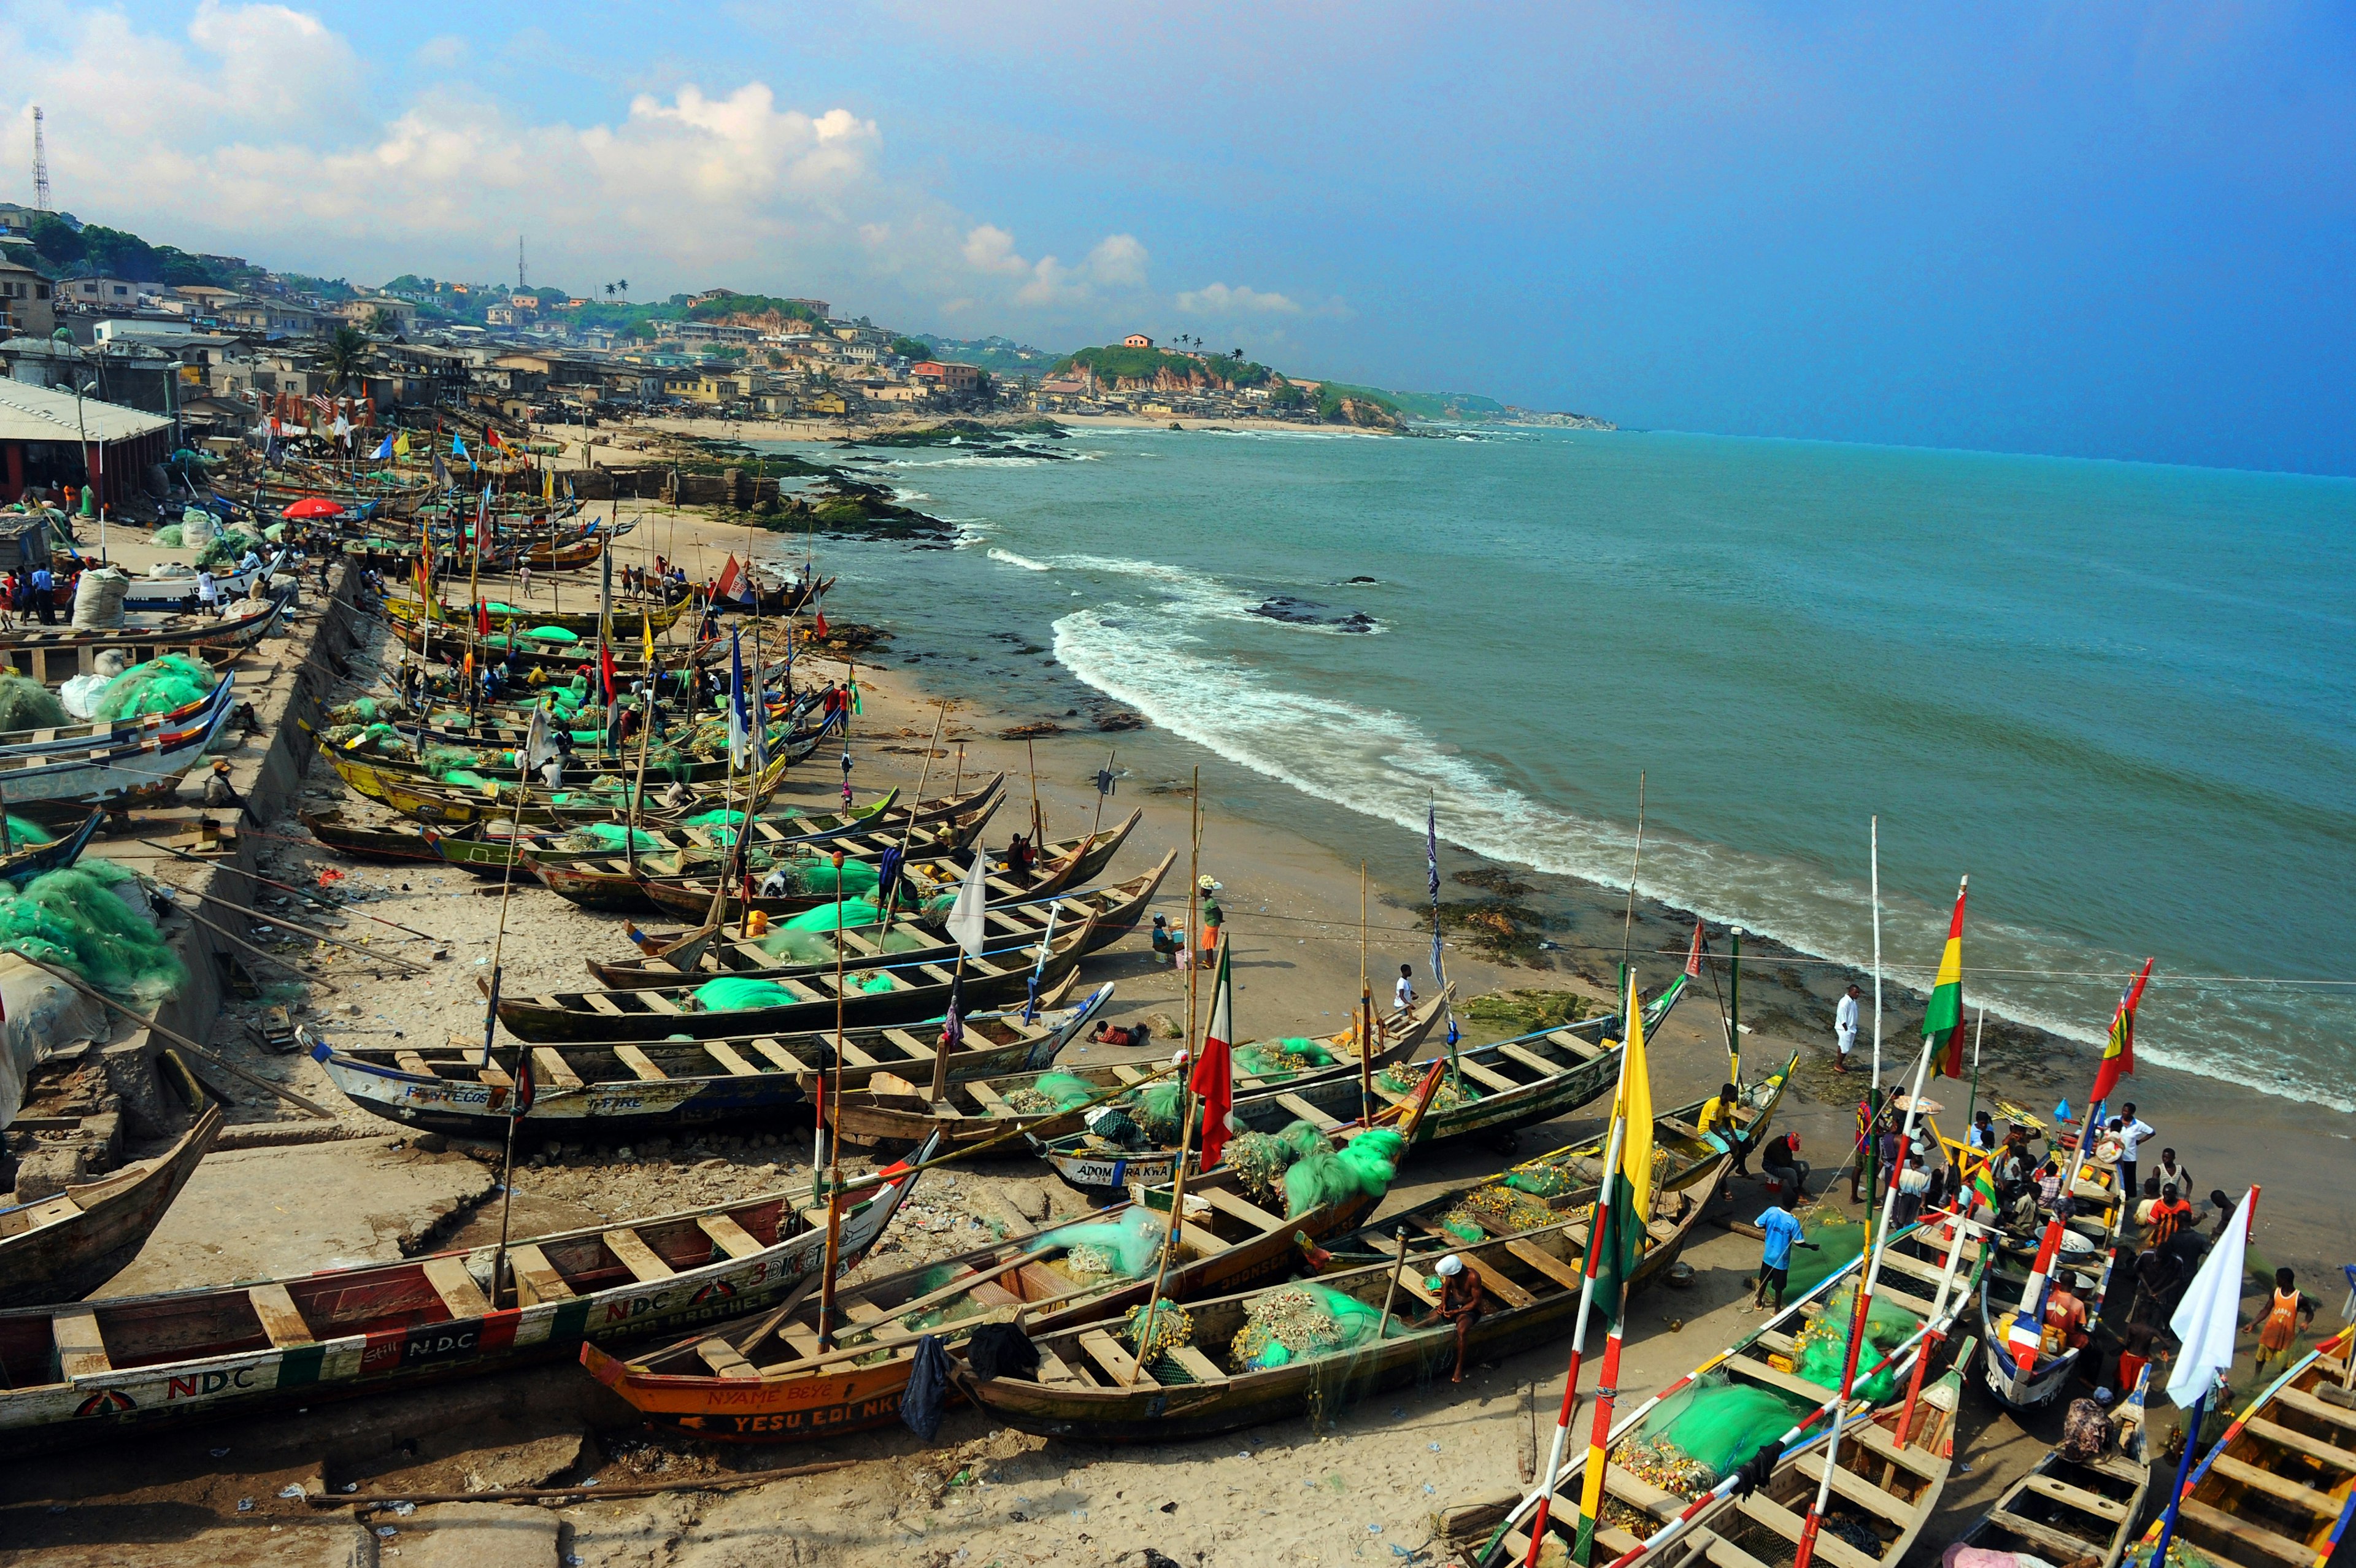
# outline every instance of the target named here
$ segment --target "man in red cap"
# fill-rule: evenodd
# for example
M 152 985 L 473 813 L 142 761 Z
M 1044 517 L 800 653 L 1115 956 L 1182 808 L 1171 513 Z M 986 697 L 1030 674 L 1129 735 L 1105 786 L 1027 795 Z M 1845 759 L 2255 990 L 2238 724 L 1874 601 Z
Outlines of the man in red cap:
M 1781 1183 L 1785 1193 L 1787 1206 L 1795 1207 L 1808 1199 L 1805 1185 L 1810 1168 L 1799 1156 L 1801 1138 L 1796 1133 L 1787 1132 L 1767 1145 L 1762 1157 L 1762 1171 L 1766 1178 Z

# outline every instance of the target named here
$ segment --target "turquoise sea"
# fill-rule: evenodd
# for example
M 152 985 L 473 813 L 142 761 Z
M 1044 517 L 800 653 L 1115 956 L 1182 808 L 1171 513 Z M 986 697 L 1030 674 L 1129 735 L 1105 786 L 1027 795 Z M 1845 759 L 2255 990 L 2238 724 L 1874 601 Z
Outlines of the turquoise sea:
M 1853 965 L 1869 959 L 1869 821 L 1879 814 L 1886 961 L 1894 976 L 1926 984 L 1959 876 L 1970 874 L 1966 996 L 2022 1021 L 2098 1040 L 2127 971 L 2148 954 L 2158 961 L 2138 1035 L 2142 1059 L 2356 1109 L 2356 988 L 2341 980 L 2356 887 L 2356 481 L 2113 463 L 1655 433 L 1519 431 L 1457 440 L 1129 430 L 1076 433 L 1056 462 L 934 449 L 872 453 L 905 498 L 962 527 L 955 550 L 820 541 L 841 614 L 884 618 L 936 682 L 993 672 L 1036 683 L 1043 712 L 1098 692 L 1238 765 L 1256 811 L 1283 818 L 1303 795 L 1352 808 L 1393 858 L 1417 850 L 1428 798 L 1448 839 L 1498 861 L 1624 885 L 1642 771 L 1646 785 L 1644 891 Z M 1255 613 L 1280 596 L 1302 621 Z

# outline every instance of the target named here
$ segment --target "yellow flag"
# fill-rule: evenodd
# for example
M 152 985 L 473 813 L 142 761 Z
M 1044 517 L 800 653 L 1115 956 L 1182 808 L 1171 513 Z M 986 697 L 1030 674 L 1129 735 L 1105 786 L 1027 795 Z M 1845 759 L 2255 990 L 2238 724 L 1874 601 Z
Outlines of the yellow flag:
M 543 499 L 552 502 L 553 496 L 553 469 L 544 470 Z
M 1626 1037 L 1616 1114 L 1625 1119 L 1621 1168 L 1634 1196 L 1629 1214 L 1640 1224 L 1651 1215 L 1654 1156 L 1654 1117 L 1644 1036 L 1643 1008 L 1633 975 L 1626 998 Z
M 655 646 L 649 616 L 642 611 L 641 623 L 645 661 L 650 667 L 655 657 Z
M 397 456 L 406 457 L 410 451 L 408 432 L 404 427 L 396 436 L 394 451 Z

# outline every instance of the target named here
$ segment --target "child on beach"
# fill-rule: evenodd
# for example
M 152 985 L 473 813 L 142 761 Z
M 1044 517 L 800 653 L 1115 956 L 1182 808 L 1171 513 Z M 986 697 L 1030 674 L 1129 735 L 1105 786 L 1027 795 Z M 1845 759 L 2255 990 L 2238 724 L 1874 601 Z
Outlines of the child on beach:
M 2303 1323 L 2311 1324 L 2319 1307 L 2316 1300 L 2296 1289 L 2294 1270 L 2283 1266 L 2276 1271 L 2275 1289 L 2265 1313 L 2257 1325 L 2258 1344 L 2254 1370 L 2257 1378 L 2264 1379 L 2269 1362 L 2282 1358 L 2294 1347 L 2297 1328 Z

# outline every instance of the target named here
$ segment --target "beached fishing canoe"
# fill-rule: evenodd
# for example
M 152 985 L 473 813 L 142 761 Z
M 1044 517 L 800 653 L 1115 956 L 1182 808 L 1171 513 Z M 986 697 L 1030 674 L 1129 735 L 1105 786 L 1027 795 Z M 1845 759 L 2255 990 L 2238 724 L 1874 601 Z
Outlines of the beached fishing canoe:
M 835 1060 L 834 1034 L 824 1031 L 732 1043 L 717 1040 L 531 1047 L 535 1097 L 516 1128 L 517 1138 L 622 1143 L 673 1129 L 751 1120 L 781 1123 L 786 1110 L 812 1097 L 808 1085 Z M 515 1051 L 504 1048 L 491 1065 L 474 1048 L 334 1047 L 323 1040 L 311 1051 L 337 1089 L 360 1108 L 404 1125 L 472 1138 L 504 1139 L 514 1085 Z M 1011 1063 L 1044 1068 L 1110 998 L 1108 984 L 1024 1023 L 1019 1011 L 979 1013 L 967 1019 L 963 1047 L 949 1059 L 951 1078 Z M 898 1070 L 931 1073 L 935 1046 L 908 1030 L 847 1030 L 842 1053 L 851 1079 Z
M 581 1345 L 667 1333 L 767 1307 L 823 1270 L 826 1213 L 807 1187 L 622 1223 L 530 1238 L 507 1248 L 507 1278 L 493 1279 L 496 1250 L 488 1246 L 256 1282 L 0 1313 L 0 1455 L 33 1452 L 158 1427 L 397 1389 L 573 1354 Z M 902 1173 L 842 1211 L 838 1266 L 852 1267 L 881 1233 L 916 1178 Z
M 1450 1142 L 1479 1133 L 1500 1133 L 1563 1116 L 1609 1091 L 1618 1080 L 1621 1058 L 1617 1013 L 1459 1051 L 1457 1061 L 1462 1083 L 1444 1085 L 1430 1113 L 1419 1123 L 1419 1142 Z M 1067 1182 L 1084 1190 L 1171 1179 L 1176 1156 L 1175 1145 L 1126 1147 L 1087 1132 L 1042 1145 L 1040 1157 Z M 1238 1128 L 1272 1133 L 1297 1119 L 1332 1126 L 1358 1119 L 1365 1087 L 1355 1072 L 1306 1084 L 1237 1094 L 1230 1119 Z M 1400 1104 L 1416 1091 L 1412 1068 L 1396 1065 L 1374 1077 L 1370 1088 L 1376 1106 Z M 1648 1033 L 1658 1027 L 1684 993 L 1687 978 L 1681 974 L 1662 995 L 1645 1005 Z
M 37 627 L 0 633 L 0 666 L 51 686 L 93 670 L 100 654 L 117 652 L 127 665 L 146 662 L 171 653 L 200 658 L 218 667 L 233 662 L 276 625 L 284 603 L 275 599 L 262 608 L 231 620 L 198 615 L 164 617 L 151 624 L 126 623 L 123 627 L 100 630 Z
M 661 635 L 693 608 L 690 595 L 683 591 L 664 600 L 616 594 L 610 619 L 612 641 L 618 646 L 627 643 L 635 646 L 646 629 Z M 511 624 L 525 628 L 554 625 L 586 638 L 595 637 L 605 619 L 594 606 L 584 611 L 566 611 L 506 604 L 486 585 L 486 607 L 495 630 L 505 631 Z M 432 609 L 421 614 L 421 603 L 413 594 L 388 595 L 382 602 L 383 613 L 408 637 L 423 620 L 431 619 L 436 626 L 470 624 L 474 611 L 468 603 L 434 600 Z
M 138 614 L 194 615 L 200 608 L 194 571 L 184 575 L 131 577 L 123 607 L 127 613 Z M 289 553 L 282 549 L 274 552 L 265 563 L 254 569 L 215 572 L 215 586 L 220 602 L 232 603 L 247 597 L 259 597 L 272 576 L 284 566 Z
M 207 722 L 216 709 L 235 705 L 234 671 L 223 671 L 216 684 L 197 699 L 167 711 L 111 720 L 92 720 L 53 727 L 0 732 L 0 757 L 71 754 L 86 754 L 91 751 L 131 744 L 166 732 L 177 732 Z
M 2356 1328 L 2343 1328 L 2261 1389 L 2186 1478 L 2169 1562 L 2198 1562 L 2192 1553 L 2230 1568 L 2338 1568 L 2345 1563 L 2356 1513 L 2356 1406 L 2345 1391 L 2356 1384 Z M 2129 1554 L 2132 1561 L 2147 1563 L 2157 1549 L 2159 1521 L 2156 1519 Z
M 107 816 L 102 809 L 92 809 L 70 834 L 37 844 L 11 836 L 0 847 L 0 880 L 20 886 L 27 880 L 47 871 L 67 869 L 74 865 Z
M 796 614 L 815 603 L 835 584 L 837 578 L 827 577 L 822 580 L 787 582 L 776 587 L 761 588 L 755 585 L 756 597 L 749 603 L 742 594 L 721 597 L 713 606 L 721 613 L 755 614 L 766 617 Z
M 208 747 L 230 718 L 234 706 L 220 701 L 185 730 L 157 732 L 127 743 L 80 752 L 0 756 L 0 795 L 11 809 L 35 813 L 99 805 L 114 812 L 171 793 L 189 770 L 202 761 Z
M 1021 902 L 1085 886 L 1102 871 L 1142 818 L 1141 809 L 1118 823 L 1080 837 L 1039 847 L 1034 871 L 1021 880 L 1004 870 L 1002 859 L 986 880 L 990 902 Z M 652 874 L 641 860 L 632 879 L 648 902 L 671 912 L 698 917 L 708 916 L 722 888 L 712 876 Z M 732 885 L 718 906 L 722 922 L 740 920 L 748 906 L 776 920 L 836 901 L 829 892 L 744 896 Z M 916 900 L 955 894 L 974 850 L 965 850 L 962 864 L 946 856 L 907 862 L 903 872 Z M 611 862 L 577 864 L 566 869 L 584 882 L 594 873 L 609 877 Z M 557 869 L 552 868 L 548 885 L 580 901 L 574 892 L 559 884 Z
M 463 825 L 479 821 L 517 821 L 516 782 L 497 780 L 497 796 L 487 789 L 464 790 L 455 786 L 414 782 L 414 775 L 384 771 L 350 752 L 322 749 L 337 773 L 358 793 L 407 816 L 428 823 Z M 552 790 L 538 783 L 526 787 L 519 820 L 532 826 L 611 819 L 627 808 L 634 782 L 618 773 L 604 775 L 614 786 L 593 789 L 570 784 Z M 654 779 L 648 779 L 643 810 L 676 818 L 720 809 L 744 810 L 748 799 L 762 803 L 785 781 L 790 759 L 777 755 L 764 774 L 734 788 L 689 788 L 686 800 L 675 805 L 660 802 Z
M 899 1025 L 942 1016 L 950 997 L 956 966 L 935 964 L 906 970 L 884 968 L 847 973 L 839 992 L 831 970 L 776 986 L 790 1001 L 732 1011 L 708 1011 L 693 999 L 694 987 L 501 997 L 497 1007 L 499 1019 L 515 1038 L 535 1044 L 614 1040 L 660 1040 L 681 1033 L 698 1039 L 844 1028 Z M 1041 960 L 1027 953 L 963 960 L 963 999 L 968 1009 L 1012 1006 L 1026 999 L 1034 987 L 1043 998 L 1072 975 L 1094 938 L 1092 921 L 1057 935 L 1054 952 Z
M 2004 1236 L 1984 1277 L 1980 1306 L 1985 1384 L 1998 1403 L 2016 1412 L 2040 1409 L 2060 1398 L 2070 1385 L 2084 1348 L 2069 1348 L 2056 1330 L 2045 1331 L 2031 1366 L 2023 1370 L 2007 1339 L 2037 1258 L 2044 1229 L 2041 1225 L 2023 1240 Z M 2115 1272 L 2127 1207 L 2116 1195 L 2115 1168 L 2108 1163 L 2091 1159 L 2081 1168 L 2074 1192 L 2078 1211 L 2063 1228 L 2053 1276 L 2070 1278 L 2084 1305 L 2088 1325 L 2100 1322 L 2105 1293 Z
M 1849 1319 L 1825 1311 L 1826 1301 L 1858 1279 L 1864 1260 L 1851 1259 L 1740 1339 L 1612 1421 L 1603 1484 L 1604 1515 L 1594 1537 L 1599 1565 L 1640 1549 L 1673 1522 L 1679 1530 L 1636 1561 L 1651 1568 L 1793 1568 L 1809 1508 L 1826 1473 L 1826 1420 L 1838 1389 L 1796 1375 L 1805 1348 L 1828 1335 L 1845 1343 Z M 1829 1568 L 1897 1568 L 1935 1510 L 1953 1464 L 1955 1415 L 1976 1343 L 1968 1335 L 1949 1360 L 1953 1332 L 1976 1293 L 1980 1250 L 1967 1225 L 1959 1246 L 1944 1218 L 1891 1238 L 1873 1296 L 1878 1308 L 1902 1307 L 1919 1327 L 1888 1353 L 1885 1389 L 1869 1389 L 1876 1358 L 1859 1357 L 1858 1394 L 1843 1424 L 1831 1520 L 1815 1536 L 1815 1560 Z M 1441 1518 L 1440 1538 L 1466 1568 L 1512 1568 L 1528 1559 L 1540 1494 L 1535 1491 L 1454 1509 Z M 1755 1434 L 1716 1471 L 1676 1445 L 1680 1421 L 1732 1390 L 1758 1409 L 1715 1425 Z M 1555 1477 L 1541 1560 L 1556 1561 L 1569 1543 L 1589 1456 L 1580 1441 Z M 1781 1449 L 1763 1485 L 1739 1498 L 1732 1495 L 1731 1474 L 1760 1445 Z M 1775 1402 L 1791 1414 L 1780 1436 Z
M 650 753 L 646 769 L 647 784 L 667 788 L 672 782 L 692 788 L 723 787 L 738 772 L 724 752 L 725 736 L 709 732 L 704 737 L 680 736 L 682 740 L 706 739 L 719 755 L 701 755 L 673 748 Z M 378 777 L 427 785 L 443 784 L 454 763 L 430 771 L 412 754 L 353 750 L 349 741 L 340 747 L 321 735 L 318 743 L 323 754 L 363 759 Z M 604 752 L 578 747 L 565 759 L 568 782 L 577 776 L 587 788 L 602 778 L 634 784 L 639 770 L 635 746 Z M 822 731 L 813 724 L 796 729 L 789 725 L 776 726 L 769 737 L 770 755 L 795 764 L 808 759 L 822 741 Z M 511 778 L 517 768 L 515 751 L 496 749 L 479 741 L 450 740 L 442 743 L 482 759 L 476 766 L 486 777 Z
M 321 845 L 344 857 L 381 863 L 439 865 L 442 861 L 429 839 L 416 828 L 403 825 L 369 826 L 347 819 L 339 809 L 314 810 L 298 810 L 297 818 Z
M 558 545 L 552 549 L 544 543 L 536 544 L 525 552 L 524 558 L 535 571 L 576 571 L 594 564 L 605 549 L 607 535 L 597 535 L 575 542 Z
M 2147 1366 L 2113 1414 L 2119 1430 L 2117 1448 L 2091 1462 L 2076 1461 L 2051 1449 L 2007 1489 L 1997 1504 L 1956 1539 L 1957 1544 L 1990 1551 L 2026 1553 L 2057 1564 L 2092 1561 L 2099 1568 L 2116 1568 L 2142 1524 L 2153 1484 L 2144 1428 L 2150 1370 Z
M 169 1149 L 48 1198 L 0 1211 L 0 1307 L 77 1300 L 104 1284 L 133 1261 L 214 1142 L 224 1121 L 219 1105 L 208 1104 Z M 12 1385 L 22 1386 L 15 1359 L 2 1356 Z
M 1359 1341 L 1326 1353 L 1269 1355 L 1264 1343 L 1254 1360 L 1237 1360 L 1251 1309 L 1274 1298 L 1292 1311 L 1315 1310 L 1316 1296 L 1296 1284 L 1196 1302 L 1183 1308 L 1183 1338 L 1139 1360 L 1134 1338 L 1119 1328 L 1093 1323 L 1031 1336 L 1040 1361 L 1034 1376 L 981 1376 L 961 1358 L 951 1358 L 956 1385 L 992 1420 L 1034 1435 L 1086 1442 L 1173 1443 L 1304 1415 L 1326 1419 L 1385 1389 L 1449 1375 L 1459 1355 L 1455 1326 L 1434 1316 L 1440 1298 L 1429 1272 L 1444 1254 L 1454 1254 L 1483 1281 L 1489 1305 L 1465 1334 L 1465 1363 L 1499 1360 L 1570 1332 L 1580 1303 L 1590 1222 L 1584 1215 L 1476 1243 L 1462 1242 L 1429 1220 L 1386 1220 L 1375 1232 L 1408 1231 L 1404 1247 L 1394 1234 L 1361 1232 L 1330 1243 L 1340 1253 L 1363 1242 L 1396 1261 L 1318 1275 L 1316 1286 L 1350 1298 L 1375 1319 Z M 1643 1253 L 1628 1281 L 1632 1296 L 1662 1276 L 1682 1248 L 1704 1205 L 1687 1193 L 1671 1189 L 1647 1221 Z M 1712 1179 L 1731 1158 L 1721 1145 L 1703 1173 Z
M 926 965 L 953 965 L 961 948 L 931 920 L 896 913 L 888 926 L 844 927 L 839 959 L 833 932 L 806 933 L 788 942 L 780 933 L 748 941 L 738 928 L 701 928 L 665 952 L 627 965 L 586 961 L 591 973 L 609 989 L 640 989 L 696 985 L 721 976 L 782 982 L 831 975 L 839 961 L 843 970 L 916 969 Z M 1012 958 L 1035 954 L 1053 930 L 1069 932 L 1093 920 L 1093 931 L 1083 958 L 1132 933 L 1177 855 L 1173 848 L 1154 869 L 1122 882 L 1023 902 L 986 906 L 984 956 Z M 703 963 L 713 949 L 725 949 L 735 961 L 762 960 L 761 968 L 713 968 Z M 655 947 L 654 939 L 640 936 L 642 947 Z
M 1124 1273 L 1118 1253 L 1079 1237 L 1057 1238 L 1069 1225 L 1046 1227 L 954 1258 L 867 1282 L 837 1296 L 834 1349 L 824 1349 L 817 1331 L 818 1303 L 806 1300 L 791 1312 L 626 1359 L 584 1345 L 581 1359 L 591 1373 L 638 1410 L 652 1425 L 727 1442 L 797 1442 L 894 1422 L 918 1339 L 930 1332 L 955 1345 L 979 1325 L 1020 1317 L 1028 1335 L 1104 1320 L 1142 1302 L 1155 1282 L 1151 1255 L 1169 1229 L 1167 1191 L 1090 1215 L 1088 1227 L 1136 1227 L 1145 1266 Z M 1381 1194 L 1359 1191 L 1285 1219 L 1240 1199 L 1231 1172 L 1215 1172 L 1189 1186 L 1185 1214 L 1162 1291 L 1171 1300 L 1226 1294 L 1282 1277 L 1302 1264 L 1301 1242 L 1314 1243 L 1354 1227 L 1379 1203 Z M 1408 1106 L 1407 1132 L 1429 1097 Z
M 946 1099 L 936 1104 L 929 1097 L 930 1085 L 907 1080 L 872 1083 L 862 1093 L 847 1096 L 831 1120 L 846 1144 L 915 1145 L 937 1131 L 950 1148 L 965 1147 L 1016 1130 L 1033 1143 L 1049 1141 L 1079 1130 L 1079 1111 L 1036 1108 L 1032 1103 L 1040 1072 L 952 1083 Z M 1234 1083 L 1237 1096 L 1358 1071 L 1355 1025 L 1312 1042 L 1333 1060 L 1327 1066 L 1304 1066 L 1294 1072 L 1256 1074 L 1238 1070 Z M 1424 1040 L 1444 1013 L 1450 990 L 1378 1022 L 1384 1029 L 1375 1065 L 1404 1058 Z M 1102 1093 L 1143 1083 L 1153 1076 L 1146 1066 L 1116 1064 L 1057 1070 Z M 1245 1041 L 1235 1047 L 1239 1054 L 1267 1042 Z M 1029 1153 L 1029 1146 L 1019 1141 L 1010 1147 Z

